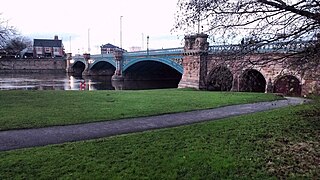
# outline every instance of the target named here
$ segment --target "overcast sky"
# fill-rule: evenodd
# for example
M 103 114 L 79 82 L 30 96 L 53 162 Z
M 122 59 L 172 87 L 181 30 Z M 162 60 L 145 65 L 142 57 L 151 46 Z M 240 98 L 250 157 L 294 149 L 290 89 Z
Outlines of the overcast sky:
M 109 43 L 120 46 L 120 16 L 122 16 L 122 47 L 128 50 L 133 46 L 139 46 L 146 49 L 147 37 L 149 35 L 149 49 L 180 47 L 182 42 L 183 34 L 172 33 L 171 30 L 174 26 L 174 14 L 177 9 L 177 0 L 97 0 L 84 1 L 80 0 L 27 0 L 7 0 L 1 3 L 0 10 L 3 18 L 9 20 L 9 24 L 16 27 L 22 35 L 32 38 L 46 38 L 50 39 L 57 35 L 62 39 L 67 52 L 70 52 L 70 36 L 71 38 L 71 50 L 73 54 L 82 53 L 88 50 L 88 28 L 90 36 L 90 46 L 92 54 L 99 53 L 99 46 L 103 44 Z

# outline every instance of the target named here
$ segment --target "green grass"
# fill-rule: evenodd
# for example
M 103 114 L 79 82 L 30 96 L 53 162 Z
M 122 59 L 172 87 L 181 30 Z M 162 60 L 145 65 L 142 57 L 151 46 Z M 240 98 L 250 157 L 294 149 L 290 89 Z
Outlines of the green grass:
M 198 91 L 187 89 L 169 89 L 167 90 L 154 90 L 132 91 L 0 91 L 0 131 L 3 130 L 23 128 L 31 128 L 58 125 L 74 124 L 98 121 L 112 120 L 124 118 L 155 115 L 162 114 L 212 108 L 234 104 L 248 103 L 253 102 L 274 100 L 280 98 L 271 94 L 255 93 L 231 93 Z
M 320 167 L 319 163 L 320 153 L 320 100 L 314 103 L 264 112 L 191 125 L 167 129 L 158 130 L 87 141 L 4 152 L 0 152 L 0 179 L 134 179 L 316 179 L 320 177 Z

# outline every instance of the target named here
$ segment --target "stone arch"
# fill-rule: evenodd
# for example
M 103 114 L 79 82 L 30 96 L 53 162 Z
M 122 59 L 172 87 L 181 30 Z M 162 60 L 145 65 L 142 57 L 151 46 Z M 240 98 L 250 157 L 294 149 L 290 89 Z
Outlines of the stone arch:
M 89 68 L 92 69 L 97 69 L 110 68 L 115 69 L 115 66 L 112 64 L 106 61 L 99 61 L 99 62 L 92 64 L 93 65 Z
M 76 61 L 71 68 L 72 69 L 72 73 L 77 76 L 81 76 L 83 71 L 85 70 L 86 66 L 82 61 Z
M 90 74 L 93 75 L 103 75 L 112 76 L 114 73 L 116 69 L 113 65 L 113 64 L 110 63 L 106 61 L 100 61 L 94 64 L 90 67 Z
M 230 91 L 232 87 L 233 77 L 232 73 L 231 72 L 227 67 L 223 66 L 219 66 L 211 70 L 207 79 L 207 90 L 216 91 Z
M 266 82 L 265 78 L 258 70 L 252 69 L 246 69 L 241 75 L 239 79 L 240 80 L 239 85 L 239 91 L 248 92 L 265 92 L 266 86 Z
M 285 95 L 294 96 L 301 96 L 301 92 L 302 88 L 301 83 L 298 78 L 292 75 L 284 75 L 277 78 L 274 83 L 274 89 L 273 89 L 275 93 L 281 93 Z
M 124 67 L 123 76 L 126 78 L 124 79 L 133 80 L 172 80 L 179 82 L 182 76 L 181 72 L 180 72 L 175 68 L 168 64 L 161 61 L 149 60 L 139 60 L 129 66 L 128 65 L 125 69 Z

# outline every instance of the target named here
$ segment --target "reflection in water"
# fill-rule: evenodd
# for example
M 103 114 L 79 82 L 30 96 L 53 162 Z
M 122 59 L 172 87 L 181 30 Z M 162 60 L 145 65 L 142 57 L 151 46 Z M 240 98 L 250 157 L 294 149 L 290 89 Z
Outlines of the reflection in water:
M 179 81 L 175 80 L 156 80 L 150 81 L 152 80 L 147 80 L 135 81 L 131 80 L 129 81 L 114 81 L 113 80 L 112 85 L 115 89 L 116 90 L 134 90 L 151 89 L 155 89 L 172 88 L 177 88 L 178 86 Z
M 172 81 L 168 80 L 164 81 L 133 81 L 115 82 L 111 82 L 111 76 L 90 76 L 80 77 L 70 76 L 66 74 L 4 74 L 0 74 L 0 90 L 14 90 L 12 89 L 21 90 L 116 90 L 123 90 L 127 89 L 129 90 L 150 89 L 171 88 L 175 88 L 179 85 L 177 81 Z

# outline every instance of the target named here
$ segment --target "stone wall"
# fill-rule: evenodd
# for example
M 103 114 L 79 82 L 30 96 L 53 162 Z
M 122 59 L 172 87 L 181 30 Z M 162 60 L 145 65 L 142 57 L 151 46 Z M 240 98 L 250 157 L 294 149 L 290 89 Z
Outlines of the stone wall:
M 287 69 L 285 64 L 273 61 L 273 59 L 279 59 L 281 54 L 269 53 L 258 54 L 253 54 L 245 56 L 232 56 L 220 53 L 210 54 L 208 50 L 207 36 L 203 34 L 199 34 L 191 36 L 186 36 L 185 41 L 183 63 L 184 72 L 181 80 L 178 86 L 182 88 L 188 87 L 207 90 L 230 91 L 274 92 L 280 92 L 289 95 L 298 96 L 312 94 L 320 94 L 320 68 L 318 72 L 306 72 L 306 74 L 300 74 L 299 72 Z M 267 63 L 259 64 L 262 61 Z M 227 85 L 223 83 L 228 82 Z
M 238 59 L 230 59 L 222 57 L 216 54 L 212 54 L 207 56 L 207 73 L 206 75 L 208 80 L 210 74 L 216 67 L 222 66 L 228 68 L 233 75 L 233 80 L 232 91 L 239 91 L 239 79 L 245 70 L 252 69 L 256 70 L 262 74 L 266 81 L 266 82 L 270 82 L 274 85 L 277 80 L 282 77 L 288 75 L 292 76 L 296 78 L 300 81 L 301 89 L 301 95 L 305 95 L 313 93 L 314 94 L 320 94 L 320 77 L 309 77 L 305 75 L 301 75 L 299 72 L 287 69 L 285 64 L 271 62 L 263 65 L 252 65 L 248 62 L 249 60 L 254 61 L 258 61 L 262 58 L 269 58 L 270 59 L 279 57 L 275 54 L 257 54 L 245 57 Z M 267 85 L 264 91 L 267 92 Z M 315 71 L 311 73 L 316 73 Z
M 63 59 L 0 59 L 0 73 L 51 73 L 66 72 L 66 61 Z

